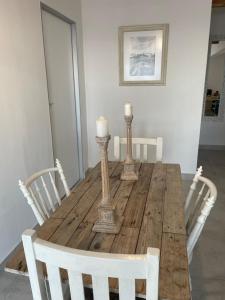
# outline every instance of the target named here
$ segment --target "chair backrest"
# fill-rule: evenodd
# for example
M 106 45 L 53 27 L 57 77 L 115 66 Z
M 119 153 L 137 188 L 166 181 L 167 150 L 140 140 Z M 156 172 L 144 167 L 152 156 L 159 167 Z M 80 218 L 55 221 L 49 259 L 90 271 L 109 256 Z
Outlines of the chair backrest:
M 57 204 L 61 206 L 61 200 L 59 191 L 56 186 L 55 181 L 55 171 L 59 174 L 66 196 L 70 196 L 70 191 L 68 186 L 66 180 L 60 161 L 56 158 L 56 167 L 43 170 L 36 173 L 31 176 L 24 182 L 19 179 L 19 186 L 22 192 L 28 203 L 31 207 L 36 218 L 39 224 L 42 225 L 45 220 L 50 216 L 51 212 L 54 212 Z
M 45 291 L 42 280 L 43 276 L 42 270 L 43 262 L 46 266 L 51 296 L 51 299 L 58 300 L 63 300 L 63 295 L 59 268 L 66 270 L 69 278 L 70 292 L 72 300 L 85 300 L 84 293 L 84 288 L 82 274 L 89 274 L 92 278 L 92 283 L 94 300 L 109 300 L 109 287 L 108 278 L 118 278 L 119 282 L 119 290 L 120 300 L 135 300 L 135 279 L 146 279 L 146 300 L 158 300 L 159 253 L 159 249 L 153 248 L 148 248 L 146 255 L 137 255 L 115 254 L 86 251 L 74 249 L 58 245 L 39 239 L 34 230 L 26 230 L 22 236 L 23 243 L 31 286 L 34 300 L 41 300 L 45 299 Z
M 189 263 L 191 262 L 193 250 L 200 236 L 207 218 L 209 215 L 214 205 L 217 198 L 217 190 L 215 185 L 212 181 L 207 178 L 198 175 L 198 183 L 201 184 L 196 200 L 192 208 L 193 213 L 190 216 L 187 223 L 187 230 L 189 234 L 187 245 L 187 249 L 189 261 Z
M 186 226 L 190 217 L 191 211 L 193 211 L 193 207 L 195 208 L 197 203 L 198 203 L 202 195 L 203 191 L 203 190 L 200 189 L 199 193 L 195 201 L 194 206 L 192 203 L 193 194 L 195 193 L 199 179 L 203 172 L 203 169 L 201 165 L 197 170 L 192 182 L 192 183 L 189 190 L 188 194 L 186 198 L 184 210 L 185 210 L 185 222 Z
M 163 138 L 161 137 L 157 137 L 155 138 L 132 138 L 132 141 L 133 149 L 135 148 L 134 158 L 139 161 L 144 161 L 142 162 L 148 161 L 148 146 L 155 146 L 156 148 L 156 161 L 158 162 L 162 161 L 163 143 Z M 114 155 L 115 159 L 120 161 L 121 159 L 121 145 L 126 145 L 127 143 L 127 138 L 123 138 L 115 135 L 114 140 Z

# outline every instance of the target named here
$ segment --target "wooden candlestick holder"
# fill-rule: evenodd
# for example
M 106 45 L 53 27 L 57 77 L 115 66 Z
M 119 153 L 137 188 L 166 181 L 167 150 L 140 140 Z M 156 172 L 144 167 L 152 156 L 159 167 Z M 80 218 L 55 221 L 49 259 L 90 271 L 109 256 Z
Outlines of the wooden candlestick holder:
M 108 156 L 107 154 L 108 144 L 111 137 L 109 135 L 105 137 L 96 137 L 96 142 L 100 145 L 101 161 L 101 166 L 102 188 L 102 198 L 99 206 L 98 207 L 98 219 L 93 226 L 92 231 L 98 232 L 113 233 L 118 233 L 120 230 L 122 222 L 122 216 L 119 217 L 116 213 L 116 211 L 112 204 L 110 192 L 109 176 L 108 167 Z
M 121 175 L 121 180 L 138 180 L 138 173 L 136 169 L 135 162 L 132 157 L 132 129 L 131 124 L 132 126 L 133 115 L 129 116 L 125 116 L 125 120 L 127 129 L 127 143 L 126 158 L 124 162 L 124 169 Z

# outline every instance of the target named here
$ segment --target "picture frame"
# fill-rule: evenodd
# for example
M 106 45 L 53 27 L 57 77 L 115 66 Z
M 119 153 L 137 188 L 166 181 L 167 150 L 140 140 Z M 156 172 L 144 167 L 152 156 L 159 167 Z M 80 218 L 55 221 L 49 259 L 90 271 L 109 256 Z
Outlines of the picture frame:
M 168 46 L 169 24 L 155 24 L 153 25 L 119 26 L 119 75 L 120 85 L 166 85 L 166 72 L 167 62 Z

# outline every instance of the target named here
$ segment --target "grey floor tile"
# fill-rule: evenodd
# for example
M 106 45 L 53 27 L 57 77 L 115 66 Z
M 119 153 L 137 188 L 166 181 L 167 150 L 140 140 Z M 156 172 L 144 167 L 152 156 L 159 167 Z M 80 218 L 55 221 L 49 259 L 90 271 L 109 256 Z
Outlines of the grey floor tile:
M 193 287 L 192 294 L 193 300 L 225 300 L 225 151 L 200 150 L 199 152 L 198 165 L 203 165 L 203 175 L 211 179 L 216 184 L 218 191 L 218 199 L 207 221 L 200 239 L 194 252 L 190 270 L 191 270 L 192 286 Z M 187 191 L 186 184 L 184 181 L 184 190 Z
M 22 276 L 7 273 L 1 270 L 0 275 L 0 300 L 32 300 L 32 296 L 29 282 L 29 278 Z

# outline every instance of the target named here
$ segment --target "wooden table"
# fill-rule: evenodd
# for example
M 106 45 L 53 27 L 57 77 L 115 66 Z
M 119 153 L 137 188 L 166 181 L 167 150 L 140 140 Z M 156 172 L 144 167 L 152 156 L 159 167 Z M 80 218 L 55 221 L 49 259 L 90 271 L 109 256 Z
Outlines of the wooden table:
M 190 300 L 188 261 L 186 247 L 186 233 L 184 223 L 184 218 L 181 173 L 179 165 L 158 163 L 154 164 L 144 163 L 138 165 L 139 171 L 139 180 L 135 182 L 119 180 L 122 169 L 122 164 L 117 162 L 109 162 L 110 181 L 113 201 L 117 208 L 118 212 L 124 216 L 123 224 L 119 234 L 105 234 L 92 232 L 92 228 L 97 216 L 97 206 L 101 198 L 101 182 L 100 165 L 98 164 L 89 174 L 72 192 L 70 197 L 63 201 L 62 205 L 37 231 L 40 238 L 71 247 L 93 251 L 130 254 L 137 253 L 146 253 L 147 247 L 156 247 L 161 250 L 160 265 L 160 285 L 159 289 L 160 299 L 173 300 Z M 7 263 L 6 270 L 13 273 L 28 274 L 22 246 L 17 252 Z M 145 281 L 138 281 L 136 289 L 139 296 L 145 296 Z M 113 291 L 118 287 L 115 279 L 110 281 L 110 285 Z M 66 272 L 62 272 L 62 278 L 67 279 Z M 86 284 L 91 283 L 86 275 L 85 280 Z

